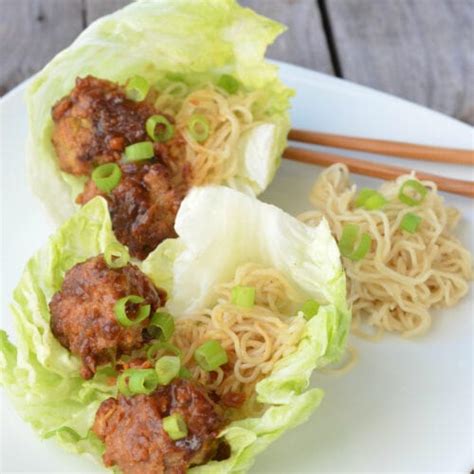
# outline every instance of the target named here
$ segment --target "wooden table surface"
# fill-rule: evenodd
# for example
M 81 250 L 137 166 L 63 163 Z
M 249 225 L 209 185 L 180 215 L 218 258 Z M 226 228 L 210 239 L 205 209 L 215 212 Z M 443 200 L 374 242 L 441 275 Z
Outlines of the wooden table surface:
M 268 57 L 281 60 L 340 77 L 411 100 L 474 125 L 474 0 L 243 0 L 239 3 L 286 24 L 289 30 L 269 48 Z M 92 21 L 125 5 L 130 0 L 0 0 L 0 95 L 4 94 L 14 86 L 40 69 L 59 51 L 68 45 Z

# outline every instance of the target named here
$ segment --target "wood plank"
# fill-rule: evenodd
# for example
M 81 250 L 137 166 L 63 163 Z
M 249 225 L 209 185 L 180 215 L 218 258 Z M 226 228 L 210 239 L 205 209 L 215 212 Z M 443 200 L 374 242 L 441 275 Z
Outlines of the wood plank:
M 0 57 L 0 96 L 10 89 L 39 70 L 57 53 L 69 45 L 81 31 L 83 27 L 82 16 L 82 0 L 1 0 Z
M 474 123 L 474 50 L 473 46 L 474 4 L 471 0 L 446 0 L 434 2 L 430 0 L 325 0 L 342 74 L 344 78 L 400 96 L 470 123 Z
M 85 0 L 86 24 L 88 25 L 95 20 L 103 16 L 111 13 L 117 10 L 130 3 L 130 0 Z
M 281 35 L 269 49 L 268 54 L 270 58 L 281 60 L 327 73 L 333 74 L 333 69 L 324 32 L 322 26 L 320 13 L 315 0 L 279 0 L 277 9 L 275 5 L 275 0 L 241 0 L 239 4 L 253 9 L 259 13 L 286 24 L 289 28 L 287 32 Z M 86 0 L 86 18 L 88 23 L 103 15 L 110 13 L 127 4 L 129 0 Z
M 287 25 L 288 30 L 280 36 L 268 49 L 268 57 L 305 67 L 329 74 L 335 74 L 330 57 L 329 50 L 322 24 L 321 15 L 316 0 L 269 0 L 240 0 L 240 4 L 251 8 L 261 14 Z

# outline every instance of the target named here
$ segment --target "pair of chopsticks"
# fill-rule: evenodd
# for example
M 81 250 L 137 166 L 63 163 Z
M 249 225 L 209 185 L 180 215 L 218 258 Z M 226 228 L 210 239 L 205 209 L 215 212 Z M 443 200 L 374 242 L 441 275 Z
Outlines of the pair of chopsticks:
M 366 152 L 405 158 L 474 166 L 474 150 L 470 150 L 425 146 L 401 142 L 361 138 L 315 132 L 304 130 L 292 129 L 289 134 L 289 140 L 318 145 Z M 284 152 L 284 157 L 295 161 L 326 166 L 336 163 L 344 163 L 350 171 L 358 174 L 385 179 L 394 179 L 401 175 L 411 173 L 411 169 L 393 166 L 360 159 L 356 159 L 330 153 L 321 152 L 289 146 Z M 435 182 L 440 190 L 469 197 L 474 197 L 474 182 L 443 177 L 415 170 L 418 178 L 422 180 L 429 180 Z

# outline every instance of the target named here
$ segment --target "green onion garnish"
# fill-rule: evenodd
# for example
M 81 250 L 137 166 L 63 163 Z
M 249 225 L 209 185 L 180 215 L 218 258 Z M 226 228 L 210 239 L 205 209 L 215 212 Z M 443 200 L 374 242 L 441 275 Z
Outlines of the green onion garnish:
M 127 303 L 137 304 L 141 304 L 145 301 L 142 297 L 135 295 L 128 295 L 118 300 L 115 304 L 114 310 L 117 319 L 120 324 L 125 327 L 129 327 L 138 324 L 144 320 L 149 316 L 151 307 L 148 305 L 140 306 L 139 310 L 134 319 L 130 319 L 127 315 L 126 308 Z
M 99 166 L 93 170 L 91 177 L 95 184 L 101 191 L 106 192 L 110 192 L 119 184 L 122 174 L 119 166 L 115 163 L 108 163 Z
M 197 142 L 202 143 L 208 138 L 209 134 L 209 130 L 210 126 L 207 118 L 201 115 L 195 115 L 191 117 L 188 123 L 188 129 L 191 135 Z
M 362 260 L 371 248 L 372 239 L 370 235 L 366 233 L 363 233 L 360 239 L 359 245 L 355 248 L 356 240 L 359 234 L 359 226 L 355 224 L 346 224 L 343 228 L 342 235 L 339 241 L 339 248 L 342 255 L 353 261 Z
M 236 79 L 231 75 L 227 74 L 222 74 L 224 75 L 221 75 L 216 85 L 230 94 L 232 94 L 236 93 L 239 88 L 239 81 Z
M 147 353 L 147 357 L 149 361 L 154 362 L 159 351 L 164 350 L 179 357 L 183 356 L 181 350 L 176 346 L 170 343 L 166 342 L 158 342 L 153 344 L 148 348 Z
M 142 369 L 138 370 L 131 375 L 128 382 L 128 387 L 132 394 L 148 394 L 154 391 L 158 385 L 159 381 L 156 372 L 152 369 Z
M 174 332 L 175 326 L 174 319 L 172 315 L 166 312 L 156 312 L 152 317 L 149 325 L 147 330 L 153 338 L 160 339 L 166 341 L 170 339 Z
M 412 234 L 416 232 L 422 220 L 423 219 L 419 216 L 413 213 L 408 213 L 403 216 L 403 217 L 400 224 L 400 228 Z
M 423 184 L 416 180 L 411 179 L 404 182 L 399 191 L 398 197 L 401 202 L 410 206 L 414 206 L 422 203 L 425 198 L 428 191 L 426 187 Z M 406 193 L 406 190 L 410 189 L 419 196 L 411 196 Z
M 140 76 L 136 75 L 131 78 L 127 83 L 126 90 L 126 96 L 130 99 L 136 101 L 140 101 L 144 100 L 148 93 L 150 87 L 147 80 Z
M 186 379 L 190 379 L 192 376 L 191 372 L 185 367 L 181 367 L 178 376 L 181 378 Z
M 181 73 L 173 72 L 169 72 L 165 74 L 166 79 L 167 79 L 174 82 L 186 82 L 185 79 L 185 75 Z
M 231 295 L 231 303 L 237 306 L 250 308 L 254 306 L 255 302 L 256 293 L 256 289 L 254 287 L 244 286 L 237 286 L 232 288 Z
M 367 188 L 361 189 L 356 198 L 354 203 L 356 207 L 362 207 L 368 210 L 377 210 L 382 208 L 387 202 L 384 196 L 377 191 Z
M 318 313 L 320 306 L 320 304 L 316 301 L 312 299 L 311 299 L 309 300 L 308 300 L 302 305 L 301 310 L 303 312 L 305 320 L 309 320 L 312 318 Z
M 387 204 L 387 201 L 384 196 L 377 192 L 366 200 L 363 206 L 365 209 L 370 210 L 378 210 L 380 209 Z
M 108 267 L 114 269 L 121 268 L 127 265 L 130 258 L 129 253 L 127 248 L 117 243 L 112 243 L 106 246 L 104 253 L 104 258 L 106 262 Z
M 369 188 L 362 188 L 357 195 L 354 202 L 355 207 L 362 207 L 366 201 L 366 200 L 378 192 L 374 190 Z
M 117 383 L 119 392 L 127 396 L 138 394 L 148 394 L 155 390 L 158 385 L 158 378 L 154 369 L 128 369 L 119 376 Z
M 132 395 L 129 389 L 128 384 L 128 379 L 133 372 L 138 369 L 127 369 L 118 377 L 117 382 L 118 391 L 122 394 L 126 396 L 128 396 Z
M 132 162 L 149 159 L 153 158 L 154 154 L 153 144 L 148 141 L 143 141 L 145 142 L 140 142 L 130 145 L 125 148 L 125 162 Z
M 228 361 L 228 357 L 226 352 L 222 346 L 219 341 L 213 340 L 209 340 L 204 343 L 195 350 L 194 354 L 194 358 L 198 365 L 204 370 L 209 372 L 215 370 L 222 365 L 226 364 Z
M 157 373 L 158 383 L 161 385 L 168 385 L 172 380 L 178 376 L 180 369 L 181 364 L 180 362 L 180 358 L 176 356 L 163 356 L 156 362 L 155 367 L 156 375 Z
M 173 136 L 174 132 L 174 127 L 168 120 L 165 116 L 161 115 L 153 115 L 147 119 L 146 124 L 146 130 L 150 138 L 156 142 L 166 142 Z M 160 128 L 157 131 L 157 126 Z
M 163 428 L 172 440 L 178 440 L 186 437 L 188 433 L 188 429 L 185 421 L 181 414 L 175 413 L 162 419 L 162 424 Z

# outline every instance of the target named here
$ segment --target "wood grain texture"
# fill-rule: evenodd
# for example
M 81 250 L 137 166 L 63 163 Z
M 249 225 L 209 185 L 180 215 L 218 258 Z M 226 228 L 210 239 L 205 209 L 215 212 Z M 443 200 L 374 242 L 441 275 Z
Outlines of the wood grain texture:
M 398 141 L 384 140 L 360 137 L 317 132 L 311 130 L 299 129 L 291 129 L 288 135 L 288 140 L 293 141 L 340 149 L 361 151 L 381 155 L 442 163 L 460 164 L 474 166 L 474 150 L 470 149 L 451 148 L 422 145 Z
M 474 32 L 474 0 L 240 0 L 243 5 L 253 8 L 260 13 L 286 24 L 289 28 L 269 49 L 269 57 L 285 61 L 332 74 L 334 71 L 319 6 L 324 4 L 332 35 L 332 48 L 336 51 L 342 74 L 346 78 L 414 101 L 474 124 Z M 40 69 L 59 51 L 68 46 L 84 27 L 94 20 L 127 4 L 130 0 L 0 0 L 0 96 Z
M 269 47 L 268 54 L 269 58 L 280 60 L 319 71 L 330 74 L 334 73 L 328 46 L 322 24 L 320 12 L 316 0 L 240 0 L 240 4 L 251 8 L 263 15 L 281 22 L 287 26 L 288 30 L 284 33 Z
M 343 77 L 402 97 L 474 124 L 474 47 L 473 42 L 474 14 L 474 1 L 467 0 L 326 0 L 328 14 Z
M 345 164 L 352 173 L 379 178 L 386 180 L 393 180 L 402 175 L 410 174 L 412 169 L 367 160 L 352 158 L 347 156 L 295 147 L 287 147 L 284 151 L 284 158 L 299 162 L 324 166 L 330 166 L 337 163 Z M 469 180 L 460 180 L 427 173 L 417 170 L 416 175 L 418 179 L 423 180 L 432 181 L 437 184 L 438 189 L 463 196 L 474 198 L 474 183 Z
M 111 13 L 117 10 L 130 3 L 130 0 L 85 0 L 86 24 L 88 25 L 95 20 L 103 16 Z
M 0 95 L 2 95 L 19 83 L 39 70 L 58 52 L 68 46 L 83 29 L 82 0 L 0 0 L 0 7 L 1 17 L 0 22 Z

